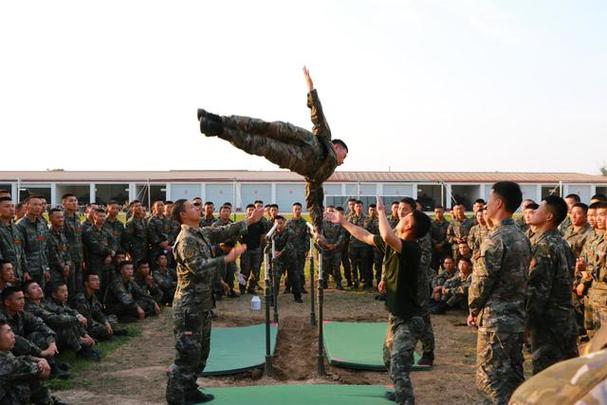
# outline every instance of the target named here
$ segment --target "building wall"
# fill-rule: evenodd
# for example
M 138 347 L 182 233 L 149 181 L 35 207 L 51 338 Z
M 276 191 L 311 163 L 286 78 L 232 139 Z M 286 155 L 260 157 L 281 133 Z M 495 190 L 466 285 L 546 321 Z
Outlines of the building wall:
M 252 203 L 256 200 L 260 200 L 267 204 L 272 202 L 272 187 L 271 183 L 257 183 L 253 184 L 242 184 L 240 194 L 241 203 L 241 207 L 246 207 L 247 204 Z
M 287 212 L 291 211 L 292 204 L 297 201 L 303 204 L 305 210 L 306 205 L 305 198 L 305 185 L 301 184 L 287 183 L 289 184 L 276 184 L 276 204 L 278 204 L 281 212 Z

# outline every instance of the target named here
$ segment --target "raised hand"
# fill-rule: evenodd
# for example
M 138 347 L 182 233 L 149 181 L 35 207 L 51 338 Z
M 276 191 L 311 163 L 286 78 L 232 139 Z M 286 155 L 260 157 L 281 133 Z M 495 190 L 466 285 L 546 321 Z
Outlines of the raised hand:
M 310 92 L 314 89 L 314 85 L 311 77 L 309 71 L 305 65 L 303 68 L 304 76 L 309 93 Z
M 376 207 L 377 211 L 381 212 L 385 212 L 385 206 L 383 200 L 383 199 L 381 196 L 377 195 L 376 198 Z

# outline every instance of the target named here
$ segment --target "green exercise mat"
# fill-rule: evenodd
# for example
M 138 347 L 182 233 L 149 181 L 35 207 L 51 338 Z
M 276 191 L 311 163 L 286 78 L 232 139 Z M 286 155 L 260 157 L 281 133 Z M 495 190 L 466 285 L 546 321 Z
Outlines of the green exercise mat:
M 327 358 L 331 365 L 339 367 L 363 370 L 386 370 L 383 358 L 383 344 L 387 327 L 387 323 L 383 322 L 346 322 L 324 321 L 324 346 Z M 431 367 L 421 367 L 417 366 L 421 356 L 417 353 L 414 353 L 414 364 L 412 370 L 426 370 Z
M 304 385 L 266 385 L 242 387 L 220 388 L 208 388 L 203 391 L 212 394 L 216 397 L 211 403 L 226 405 L 308 405 L 380 405 L 393 404 L 395 403 L 384 398 L 384 393 L 388 390 L 393 392 L 393 387 L 387 387 L 379 385 L 351 385 L 308 384 Z
M 223 375 L 234 374 L 263 366 L 265 362 L 266 345 L 265 338 L 265 324 L 258 324 L 258 325 L 239 327 L 213 327 L 211 334 L 211 347 L 207 364 L 202 374 L 204 376 Z M 271 337 L 271 354 L 273 355 L 276 344 L 277 328 L 277 324 L 272 324 L 270 333 Z

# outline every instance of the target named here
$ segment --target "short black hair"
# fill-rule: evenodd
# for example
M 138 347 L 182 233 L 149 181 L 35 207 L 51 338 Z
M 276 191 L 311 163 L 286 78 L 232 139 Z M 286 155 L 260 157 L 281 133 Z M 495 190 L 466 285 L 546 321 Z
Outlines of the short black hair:
M 343 147 L 346 151 L 347 152 L 349 152 L 348 148 L 346 144 L 343 140 L 339 139 L 333 139 L 332 142 L 335 145 L 339 145 Z
M 142 265 L 148 265 L 148 266 L 150 265 L 147 259 L 143 259 L 139 261 L 138 261 L 136 266 L 138 270 Z
M 412 213 L 414 222 L 413 225 L 413 231 L 417 239 L 424 237 L 428 232 L 431 226 L 431 220 L 427 215 L 420 211 L 414 210 Z
M 484 204 L 486 203 L 484 199 L 480 198 L 479 198 L 474 201 L 475 205 L 477 203 Z
M 208 206 L 213 205 L 214 207 L 214 203 L 211 201 L 206 201 L 204 204 L 204 206 Z
M 64 194 L 63 194 L 61 198 L 62 200 L 62 201 L 70 197 L 74 197 L 78 198 L 72 193 L 66 193 Z
M 270 208 L 276 208 L 277 210 L 279 209 L 279 205 L 275 203 L 271 203 L 273 204 L 270 204 Z
M 397 201 L 393 201 L 392 200 L 391 205 L 397 205 L 400 203 Z
M 129 260 L 125 260 L 120 262 L 119 261 L 118 268 L 120 271 L 124 266 L 129 265 L 133 265 L 133 262 Z
M 63 210 L 59 208 L 54 207 L 56 208 L 52 208 L 48 211 L 48 215 L 50 216 L 55 213 L 58 212 L 63 212 Z
M 434 209 L 436 210 L 437 209 L 443 209 L 444 211 L 444 207 L 441 205 L 436 205 Z
M 166 206 L 167 205 L 175 203 L 171 200 L 169 200 L 165 201 Z
M 39 283 L 35 280 L 31 279 L 22 284 L 21 289 L 24 293 L 24 294 L 28 292 L 27 291 L 30 285 L 34 284 L 34 283 L 38 284 Z
M 531 209 L 535 210 L 539 208 L 539 205 L 537 203 L 533 202 L 526 204 L 523 209 Z
M 459 261 L 458 262 L 459 265 L 459 262 L 465 262 L 472 266 L 472 262 L 469 258 L 465 257 L 460 257 Z
M 21 292 L 23 291 L 21 289 L 14 286 L 8 286 L 3 289 L 1 294 L 0 296 L 3 304 L 9 298 L 16 293 Z
M 348 198 L 347 202 L 349 203 L 351 202 L 355 202 L 358 200 L 355 198 L 352 197 Z
M 222 204 L 222 208 L 224 206 L 230 206 L 228 207 L 232 208 L 232 203 L 230 202 L 225 202 Z
M 414 211 L 416 210 L 416 202 L 413 198 L 409 197 L 403 197 L 405 198 L 401 199 L 399 203 L 403 203 L 409 205 L 409 206 L 413 212 Z
M 375 208 L 378 206 L 374 203 L 370 204 L 369 203 L 368 208 Z
M 51 292 L 53 293 L 57 292 L 59 288 L 63 286 L 67 286 L 66 282 L 62 281 L 56 281 L 51 284 Z
M 256 200 L 255 199 L 254 204 L 262 204 L 263 206 L 263 201 L 261 200 Z
M 596 204 L 596 208 L 599 209 L 606 209 L 607 207 L 607 201 L 598 201 L 597 203 L 593 204 L 594 205 Z
M 362 201 L 360 200 L 356 200 L 356 203 L 354 204 L 358 205 L 361 204 L 359 205 L 364 205 Z
M 175 202 L 173 209 L 172 215 L 173 219 L 174 220 L 181 224 L 182 222 L 180 214 L 184 212 L 186 207 L 185 203 L 186 204 L 188 200 L 184 199 L 180 199 Z
M 576 208 L 581 208 L 586 215 L 587 213 L 589 208 L 587 204 L 579 202 L 577 203 L 575 203 L 572 207 L 572 209 L 578 207 Z
M 333 205 L 329 205 L 325 208 L 331 209 L 335 209 L 335 206 Z
M 591 197 L 591 200 L 595 199 L 601 201 L 605 201 L 607 200 L 607 196 L 606 195 L 601 193 L 597 193 Z
M 3 196 L 5 197 L 0 197 L 0 202 L 9 201 L 13 202 L 12 201 L 12 198 L 7 196 Z
M 12 262 L 8 260 L 4 259 L 0 259 L 0 269 L 6 264 L 12 264 Z
M 285 217 L 281 215 L 276 215 L 274 219 L 277 220 L 283 220 L 284 222 L 285 218 Z
M 571 198 L 577 203 L 581 202 L 580 196 L 578 194 L 572 193 L 565 196 L 565 199 L 570 198 Z
M 554 223 L 557 226 L 566 218 L 568 209 L 567 204 L 564 199 L 558 196 L 554 195 L 550 195 L 543 198 L 549 211 L 554 215 L 555 219 Z
M 291 205 L 293 206 L 297 206 L 302 207 L 302 204 L 299 202 L 295 202 Z
M 504 207 L 507 212 L 513 213 L 517 210 L 520 205 L 522 201 L 522 192 L 520 188 L 519 184 L 511 181 L 502 181 L 496 183 L 492 186 L 492 190 L 502 198 L 504 202 Z
M 340 212 L 344 212 L 344 208 L 340 206 L 338 206 L 334 208 L 336 209 L 336 210 Z
M 254 208 L 255 208 L 255 205 L 253 204 L 247 204 L 245 208 L 245 209 Z
M 99 277 L 99 274 L 95 272 L 89 272 L 84 275 L 84 282 L 90 281 L 89 280 L 91 276 L 95 276 Z
M 107 206 L 112 205 L 119 205 L 118 201 L 114 200 L 110 200 L 107 204 Z

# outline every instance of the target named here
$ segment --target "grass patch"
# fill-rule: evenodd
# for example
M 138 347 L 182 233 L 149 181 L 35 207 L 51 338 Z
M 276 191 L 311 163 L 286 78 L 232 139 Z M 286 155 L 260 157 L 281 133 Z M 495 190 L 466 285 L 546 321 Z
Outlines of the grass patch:
M 63 362 L 68 362 L 71 366 L 70 372 L 71 378 L 66 380 L 56 379 L 48 380 L 48 385 L 50 389 L 55 391 L 72 389 L 77 378 L 79 386 L 86 386 L 91 385 L 89 381 L 83 378 L 79 378 L 82 372 L 87 369 L 96 364 L 94 361 L 80 358 L 73 352 L 61 352 L 56 360 Z M 102 360 L 111 353 L 121 346 L 125 344 L 133 338 L 141 335 L 142 331 L 141 325 L 135 324 L 121 325 L 121 327 L 125 326 L 129 336 L 115 336 L 109 341 L 99 342 L 93 347 L 101 352 Z

